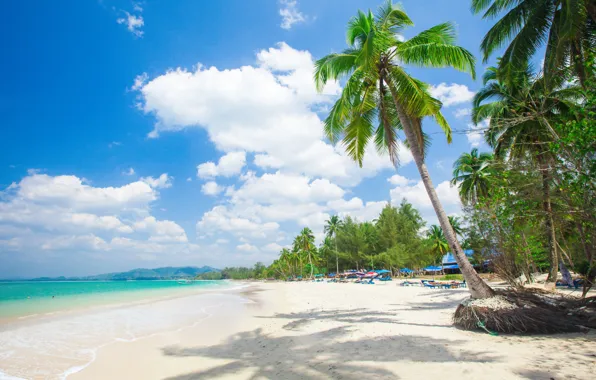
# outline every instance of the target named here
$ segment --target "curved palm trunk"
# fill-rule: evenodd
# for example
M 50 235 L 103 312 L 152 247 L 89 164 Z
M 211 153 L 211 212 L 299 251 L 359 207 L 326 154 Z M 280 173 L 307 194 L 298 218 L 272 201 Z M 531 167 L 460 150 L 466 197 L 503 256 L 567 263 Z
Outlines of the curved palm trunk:
M 550 169 L 544 157 L 540 153 L 537 157 L 542 177 L 543 207 L 545 214 L 545 223 L 549 253 L 550 264 L 549 273 L 547 279 L 547 283 L 551 283 L 551 287 L 556 283 L 559 269 L 558 260 L 558 256 L 556 244 L 556 237 L 553 218 L 550 195 Z
M 445 237 L 465 279 L 471 294 L 472 298 L 488 298 L 494 296 L 494 292 L 479 276 L 465 255 L 457 240 L 455 233 L 443 208 L 437 195 L 428 171 L 414 131 L 410 122 L 411 121 L 407 114 L 397 99 L 397 95 L 393 86 L 389 86 L 398 114 L 401 123 L 413 157 L 421 176 L 421 179 L 425 187 L 445 236 Z

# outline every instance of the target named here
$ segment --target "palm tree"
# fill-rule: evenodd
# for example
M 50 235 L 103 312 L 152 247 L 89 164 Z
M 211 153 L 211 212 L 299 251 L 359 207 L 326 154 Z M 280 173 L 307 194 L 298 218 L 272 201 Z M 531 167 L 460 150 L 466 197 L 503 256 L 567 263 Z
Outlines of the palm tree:
M 522 67 L 542 46 L 546 45 L 544 62 L 545 72 L 549 78 L 558 75 L 570 65 L 584 87 L 590 73 L 585 70 L 586 57 L 596 46 L 596 5 L 593 0 L 472 0 L 472 11 L 476 14 L 483 12 L 483 19 L 492 19 L 504 14 L 486 34 L 481 44 L 485 63 L 490 56 L 508 43 L 500 63 L 500 69 Z
M 336 215 L 332 215 L 330 219 L 325 222 L 324 231 L 328 238 L 334 238 L 335 243 L 336 265 L 336 274 L 339 274 L 339 263 L 337 245 L 337 234 L 338 230 L 342 227 L 343 223 L 341 219 Z
M 341 53 L 330 54 L 317 61 L 315 67 L 315 81 L 320 91 L 328 81 L 347 77 L 342 93 L 325 120 L 325 133 L 331 141 L 335 142 L 342 136 L 348 155 L 361 165 L 366 146 L 373 140 L 378 151 L 388 153 L 394 165 L 398 166 L 398 131 L 403 130 L 407 143 L 421 176 L 422 180 L 453 253 L 468 283 L 472 298 L 492 297 L 494 293 L 488 285 L 483 282 L 467 259 L 450 224 L 437 195 L 424 161 L 425 153 L 429 141 L 422 129 L 422 119 L 428 116 L 433 117 L 446 135 L 447 141 L 451 143 L 451 129 L 440 112 L 441 103 L 429 94 L 428 85 L 410 76 L 403 66 L 408 64 L 425 67 L 451 67 L 474 75 L 475 60 L 470 52 L 454 44 L 455 38 L 455 27 L 449 23 L 439 24 L 402 43 L 397 33 L 404 27 L 414 24 L 401 8 L 388 1 L 380 9 L 375 19 L 371 11 L 365 13 L 361 11 L 348 24 L 348 48 Z M 372 123 L 376 117 L 380 121 L 376 129 Z
M 488 143 L 494 150 L 495 158 L 505 160 L 522 160 L 529 156 L 537 163 L 542 179 L 542 200 L 551 266 L 548 281 L 555 283 L 558 269 L 558 257 L 550 194 L 553 157 L 547 145 L 558 137 L 550 124 L 567 113 L 577 98 L 577 87 L 564 87 L 564 78 L 551 79 L 548 83 L 544 78 L 534 73 L 531 66 L 527 63 L 517 71 L 506 70 L 490 67 L 484 77 L 484 87 L 474 96 L 472 118 L 475 124 L 490 120 L 485 136 Z
M 462 226 L 461 225 L 460 220 L 458 217 L 454 216 L 449 216 L 448 218 L 451 226 L 456 234 L 457 235 L 461 237 L 464 231 Z
M 310 276 L 312 279 L 313 275 L 314 268 L 312 260 L 312 251 L 314 247 L 314 237 L 313 233 L 311 229 L 305 226 L 296 238 L 296 242 L 297 246 L 303 254 L 309 255 L 308 256 L 311 272 Z
M 443 257 L 449 250 L 449 246 L 445 237 L 443 231 L 439 226 L 435 225 L 431 225 L 427 233 L 427 237 L 431 243 L 431 250 L 435 259 L 435 263 Z
M 464 204 L 477 204 L 479 199 L 488 197 L 489 193 L 491 177 L 494 173 L 493 167 L 491 165 L 494 156 L 490 153 L 479 153 L 477 148 L 473 148 L 470 153 L 464 153 L 453 163 L 453 178 L 450 184 L 458 186 L 460 198 Z

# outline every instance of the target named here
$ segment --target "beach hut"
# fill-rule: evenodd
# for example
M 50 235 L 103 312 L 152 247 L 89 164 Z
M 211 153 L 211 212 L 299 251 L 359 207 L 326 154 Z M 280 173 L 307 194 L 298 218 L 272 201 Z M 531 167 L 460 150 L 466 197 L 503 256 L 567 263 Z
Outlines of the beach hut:
M 456 261 L 453 255 L 449 252 L 443 256 L 442 261 L 442 269 L 444 273 L 455 274 L 460 272 L 459 266 Z M 467 257 L 471 257 L 473 254 L 473 250 L 464 250 L 464 252 Z
M 442 271 L 442 267 L 440 266 L 428 266 L 423 269 L 424 272 L 428 274 L 435 274 Z

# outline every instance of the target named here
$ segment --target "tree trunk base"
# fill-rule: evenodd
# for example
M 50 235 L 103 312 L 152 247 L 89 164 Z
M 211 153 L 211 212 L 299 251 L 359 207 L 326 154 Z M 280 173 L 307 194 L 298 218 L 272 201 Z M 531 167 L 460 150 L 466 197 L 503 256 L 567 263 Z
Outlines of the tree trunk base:
M 458 306 L 453 317 L 453 321 L 456 326 L 469 330 L 479 330 L 491 333 L 551 334 L 555 333 L 576 332 L 586 332 L 592 329 L 596 329 L 596 297 L 582 299 L 554 294 L 536 289 L 525 289 L 521 291 L 509 290 L 498 290 L 495 297 L 484 299 L 466 299 Z

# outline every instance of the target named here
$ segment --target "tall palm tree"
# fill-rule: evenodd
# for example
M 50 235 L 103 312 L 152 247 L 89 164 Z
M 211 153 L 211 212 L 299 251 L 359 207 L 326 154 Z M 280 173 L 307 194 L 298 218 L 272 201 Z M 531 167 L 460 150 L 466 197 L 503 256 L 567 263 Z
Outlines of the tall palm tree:
M 343 223 L 341 219 L 336 215 L 332 215 L 330 219 L 325 222 L 324 231 L 327 237 L 334 239 L 335 244 L 336 266 L 336 274 L 339 274 L 339 263 L 337 245 L 337 234 L 338 230 L 342 227 Z
M 477 148 L 473 148 L 470 153 L 462 153 L 458 159 L 453 163 L 453 178 L 450 184 L 458 186 L 460 198 L 464 204 L 476 204 L 480 198 L 485 198 L 489 196 L 490 182 L 494 171 L 492 166 L 493 156 L 491 153 L 479 153 Z
M 558 267 L 558 256 L 550 195 L 551 189 L 553 156 L 547 145 L 558 137 L 551 124 L 563 115 L 568 114 L 570 108 L 577 99 L 577 88 L 570 86 L 564 87 L 563 78 L 553 78 L 547 82 L 544 78 L 534 73 L 531 66 L 527 63 L 517 70 L 503 70 L 493 67 L 489 68 L 484 77 L 484 87 L 474 96 L 472 116 L 473 122 L 477 124 L 483 121 L 488 121 L 489 126 L 485 134 L 487 142 L 494 150 L 495 158 L 506 160 L 522 160 L 529 156 L 537 163 L 542 179 L 542 200 L 545 217 L 545 225 L 551 264 L 548 281 L 554 283 L 557 277 Z
M 524 65 L 545 44 L 545 72 L 549 78 L 558 75 L 570 65 L 583 87 L 589 74 L 585 69 L 586 55 L 596 47 L 596 3 L 592 0 L 472 0 L 472 11 L 476 14 L 483 12 L 483 19 L 492 19 L 504 14 L 486 34 L 481 44 L 485 62 L 495 52 L 508 43 L 500 63 L 500 68 L 516 68 Z
M 311 229 L 305 226 L 296 238 L 296 243 L 298 247 L 302 253 L 308 256 L 311 272 L 310 277 L 313 277 L 314 268 L 312 258 L 312 252 L 315 246 L 314 243 L 315 238 Z
M 410 76 L 403 65 L 410 65 L 426 67 L 451 67 L 474 75 L 475 61 L 471 53 L 455 44 L 455 29 L 451 23 L 439 24 L 402 43 L 397 33 L 413 23 L 401 8 L 387 1 L 379 10 L 375 18 L 371 11 L 365 13 L 361 11 L 348 22 L 348 48 L 340 53 L 329 54 L 316 62 L 315 81 L 320 91 L 327 81 L 347 77 L 342 93 L 325 120 L 325 131 L 329 139 L 335 142 L 342 136 L 348 155 L 361 165 L 367 144 L 373 141 L 380 152 L 387 152 L 394 165 L 398 165 L 398 131 L 403 130 L 406 140 L 447 240 L 468 283 L 472 298 L 492 297 L 494 293 L 488 285 L 483 282 L 465 256 L 437 195 L 424 160 L 425 150 L 428 146 L 428 139 L 422 128 L 422 119 L 428 116 L 433 117 L 446 135 L 447 141 L 451 143 L 451 130 L 447 122 L 440 112 L 441 102 L 429 95 L 428 85 Z M 380 122 L 377 128 L 372 124 L 375 117 Z
M 445 237 L 443 231 L 439 226 L 435 225 L 431 225 L 427 233 L 427 237 L 431 243 L 431 250 L 435 259 L 435 263 L 443 257 L 449 250 L 449 246 Z

